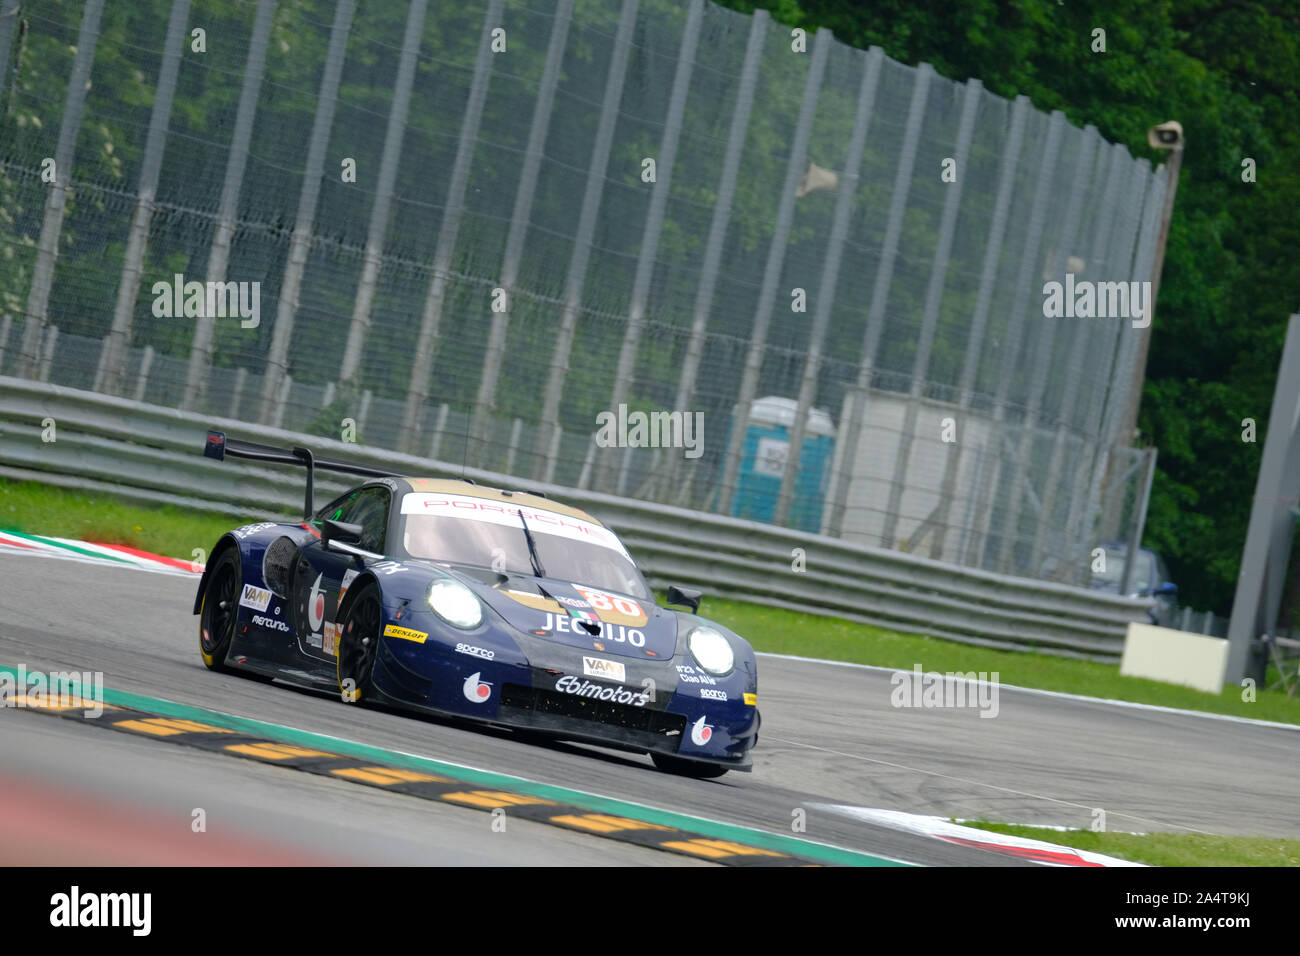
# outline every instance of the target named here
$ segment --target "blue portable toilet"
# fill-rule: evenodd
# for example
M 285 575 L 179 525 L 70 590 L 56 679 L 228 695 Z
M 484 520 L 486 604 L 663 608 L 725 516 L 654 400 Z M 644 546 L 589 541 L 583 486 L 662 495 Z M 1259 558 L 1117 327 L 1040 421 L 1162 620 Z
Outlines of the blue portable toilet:
M 773 524 L 798 401 L 777 396 L 755 399 L 752 404 L 731 511 L 732 516 Z M 819 531 L 835 445 L 835 431 L 830 415 L 822 409 L 811 409 L 789 514 L 789 527 L 815 534 Z

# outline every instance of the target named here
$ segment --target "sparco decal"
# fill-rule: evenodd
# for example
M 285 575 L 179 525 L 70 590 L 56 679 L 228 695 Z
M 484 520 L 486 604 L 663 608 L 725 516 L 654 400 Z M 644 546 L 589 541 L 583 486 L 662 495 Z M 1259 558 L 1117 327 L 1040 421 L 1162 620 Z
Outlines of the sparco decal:
M 648 691 L 634 692 L 626 688 L 598 684 L 572 676 L 564 676 L 556 682 L 556 691 L 588 698 L 639 707 L 643 707 L 649 699 Z
M 701 688 L 699 694 L 702 699 L 710 699 L 725 702 L 729 699 L 725 691 L 707 688 Z
M 480 681 L 480 672 L 476 672 L 465 679 L 463 686 L 463 695 L 473 703 L 484 703 L 491 695 L 491 683 Z
M 495 655 L 494 651 L 462 643 L 457 643 L 454 650 L 458 653 L 479 657 L 489 661 L 494 659 Z
M 712 725 L 706 724 L 706 717 L 700 717 L 691 727 L 691 741 L 698 746 L 702 746 L 708 743 L 712 735 Z

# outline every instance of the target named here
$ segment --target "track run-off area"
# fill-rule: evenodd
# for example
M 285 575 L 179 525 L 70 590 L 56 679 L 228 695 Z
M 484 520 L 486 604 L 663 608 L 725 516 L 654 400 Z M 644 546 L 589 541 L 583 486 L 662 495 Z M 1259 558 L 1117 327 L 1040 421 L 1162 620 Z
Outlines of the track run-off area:
M 15 862 L 123 862 L 120 835 L 132 833 L 133 862 L 553 864 L 1114 865 L 1121 861 L 957 826 L 949 820 L 981 819 L 1087 829 L 1100 809 L 1110 830 L 1300 837 L 1298 728 L 1000 686 L 997 717 L 983 719 L 976 708 L 894 707 L 890 670 L 761 654 L 758 703 L 764 720 L 753 772 L 703 782 L 661 773 L 646 757 L 585 745 L 540 742 L 503 730 L 343 704 L 335 695 L 208 672 L 199 660 L 193 602 L 197 578 L 185 563 L 75 542 L 6 534 L 0 550 L 0 669 L 102 674 L 108 710 L 94 720 L 18 706 L 0 710 L 0 818 L 11 821 L 3 837 Z

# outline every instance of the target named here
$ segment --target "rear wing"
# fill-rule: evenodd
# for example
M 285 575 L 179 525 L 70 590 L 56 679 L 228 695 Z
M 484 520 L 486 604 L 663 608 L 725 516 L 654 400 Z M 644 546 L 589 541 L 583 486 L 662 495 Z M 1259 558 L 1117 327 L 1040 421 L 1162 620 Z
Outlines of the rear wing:
M 310 449 L 299 446 L 289 449 L 228 438 L 225 433 L 209 429 L 203 453 L 207 457 L 222 461 L 227 456 L 274 463 L 302 466 L 307 470 L 304 510 L 304 520 L 309 520 L 314 513 L 313 496 L 314 470 L 318 468 L 330 471 L 366 477 L 392 477 L 392 472 L 352 463 L 314 457 Z

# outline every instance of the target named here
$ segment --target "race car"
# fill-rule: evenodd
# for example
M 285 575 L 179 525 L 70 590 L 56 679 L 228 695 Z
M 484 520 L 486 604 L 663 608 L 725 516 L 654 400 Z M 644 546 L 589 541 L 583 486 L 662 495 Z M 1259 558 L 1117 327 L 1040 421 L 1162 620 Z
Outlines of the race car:
M 222 461 L 226 456 L 301 466 L 308 472 L 302 522 L 258 522 L 234 529 L 219 539 L 202 574 L 193 609 L 199 620 L 200 655 L 207 667 L 336 691 L 346 704 L 369 703 L 472 720 L 552 737 L 649 754 L 660 770 L 709 779 L 731 770 L 750 771 L 759 728 L 756 658 L 750 644 L 727 628 L 698 616 L 700 591 L 670 586 L 663 608 L 616 534 L 588 514 L 535 493 L 481 486 L 468 479 L 400 477 L 351 463 L 319 459 L 306 448 L 285 449 L 233 439 L 212 430 L 203 454 Z M 369 478 L 317 511 L 312 502 L 313 473 L 317 468 Z

